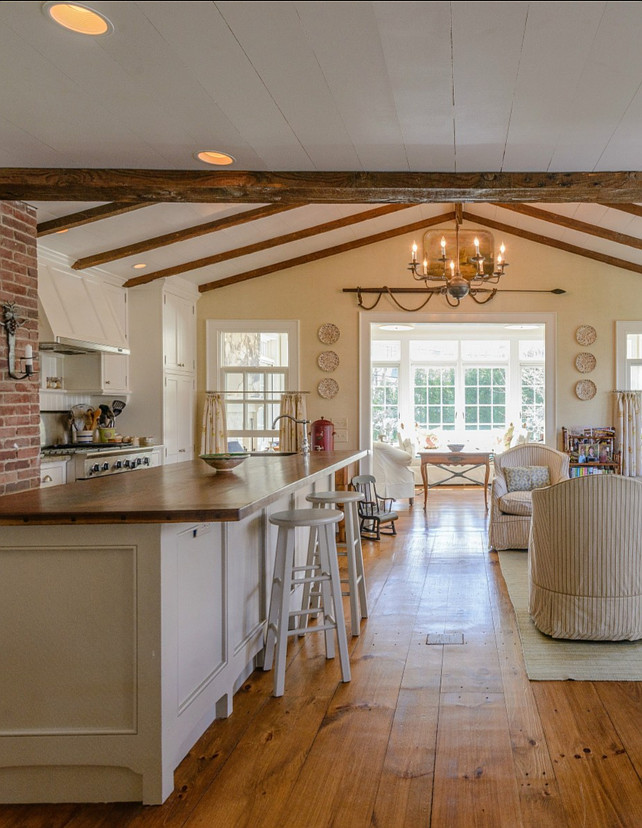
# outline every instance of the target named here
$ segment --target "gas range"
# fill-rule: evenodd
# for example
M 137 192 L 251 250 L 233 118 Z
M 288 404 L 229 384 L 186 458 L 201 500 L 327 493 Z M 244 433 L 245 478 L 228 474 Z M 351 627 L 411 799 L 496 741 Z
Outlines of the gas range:
M 76 443 L 42 447 L 41 451 L 42 457 L 54 457 L 71 456 L 67 469 L 67 481 L 71 481 L 110 476 L 115 474 L 145 469 L 153 465 L 153 447 L 135 447 L 130 444 L 102 443 L 89 443 L 83 444 Z

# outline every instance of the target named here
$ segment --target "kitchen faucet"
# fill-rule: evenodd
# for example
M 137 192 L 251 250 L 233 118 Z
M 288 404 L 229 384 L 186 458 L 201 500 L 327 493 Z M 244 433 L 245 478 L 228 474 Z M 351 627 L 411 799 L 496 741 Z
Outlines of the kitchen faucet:
M 303 431 L 303 441 L 301 447 L 301 453 L 304 455 L 310 455 L 310 445 L 307 432 L 307 427 L 310 423 L 310 420 L 306 419 L 297 419 L 291 415 L 287 414 L 282 414 L 275 418 L 272 424 L 272 429 L 274 429 L 278 421 L 283 418 L 291 419 L 296 424 L 301 424 L 304 426 Z

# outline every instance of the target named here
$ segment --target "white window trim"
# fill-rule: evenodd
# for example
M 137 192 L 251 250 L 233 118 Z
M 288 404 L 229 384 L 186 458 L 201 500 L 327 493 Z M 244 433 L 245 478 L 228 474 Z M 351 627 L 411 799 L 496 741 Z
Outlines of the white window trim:
M 371 391 L 370 366 L 371 362 L 371 326 L 383 324 L 418 323 L 454 323 L 537 324 L 544 325 L 545 333 L 544 337 L 546 353 L 545 372 L 546 399 L 545 406 L 545 444 L 556 448 L 556 337 L 557 317 L 556 313 L 463 313 L 406 314 L 402 316 L 394 311 L 378 313 L 362 311 L 359 315 L 359 385 L 360 391 L 359 424 L 360 428 L 359 443 L 361 449 L 372 449 L 370 429 Z
M 627 360 L 627 335 L 632 334 L 642 334 L 642 321 L 615 321 L 616 356 L 616 390 L 630 390 L 629 367 L 630 362 L 640 363 L 639 361 Z
M 206 319 L 206 387 L 208 391 L 220 391 L 225 390 L 218 387 L 220 381 L 219 368 L 221 364 L 220 343 L 220 332 L 268 332 L 286 333 L 288 337 L 288 391 L 294 391 L 299 390 L 299 320 L 265 320 L 261 319 L 245 320 Z

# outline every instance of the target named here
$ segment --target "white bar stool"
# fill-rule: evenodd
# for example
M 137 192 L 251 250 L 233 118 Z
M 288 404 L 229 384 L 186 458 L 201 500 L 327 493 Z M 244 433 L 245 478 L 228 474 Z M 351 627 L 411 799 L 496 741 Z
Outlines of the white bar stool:
M 363 493 L 346 491 L 328 491 L 311 494 L 305 498 L 317 508 L 330 507 L 343 503 L 345 516 L 345 533 L 346 537 L 345 552 L 338 551 L 338 555 L 347 557 L 347 565 L 348 577 L 340 581 L 348 586 L 348 590 L 341 594 L 350 597 L 351 625 L 352 636 L 360 635 L 360 619 L 368 617 L 368 611 L 365 579 L 357 503 L 365 498 Z M 304 611 L 318 605 L 318 597 L 310 584 L 304 587 L 302 607 Z M 312 566 L 316 559 L 316 540 L 315 531 L 311 529 L 307 563 Z
M 287 640 L 288 635 L 296 635 L 305 631 L 325 633 L 326 658 L 333 658 L 335 654 L 333 630 L 336 634 L 343 682 L 349 682 L 351 677 L 335 539 L 335 526 L 343 517 L 343 512 L 336 510 L 314 508 L 310 509 L 298 509 L 275 513 L 269 517 L 270 523 L 278 526 L 275 564 L 267 626 L 267 632 L 263 670 L 271 670 L 276 650 L 274 696 L 282 696 L 284 692 Z M 309 527 L 317 539 L 317 559 L 312 565 L 294 566 L 295 531 L 296 527 Z M 314 609 L 304 608 L 295 612 L 289 609 L 291 588 L 301 584 L 305 586 L 318 585 L 321 605 Z M 290 616 L 298 619 L 322 613 L 324 622 L 313 627 L 288 629 Z

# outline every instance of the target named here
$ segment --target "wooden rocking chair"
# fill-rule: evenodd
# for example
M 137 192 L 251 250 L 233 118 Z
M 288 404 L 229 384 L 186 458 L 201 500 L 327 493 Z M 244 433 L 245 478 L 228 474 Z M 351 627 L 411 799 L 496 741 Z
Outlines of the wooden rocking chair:
M 364 500 L 357 503 L 360 526 L 360 533 L 363 538 L 380 540 L 380 534 L 396 535 L 395 522 L 399 515 L 391 509 L 394 498 L 384 498 L 379 496 L 376 491 L 376 480 L 374 476 L 368 475 L 360 475 L 352 478 L 350 488 L 364 495 Z M 390 524 L 390 531 L 384 531 L 380 528 L 382 524 Z

